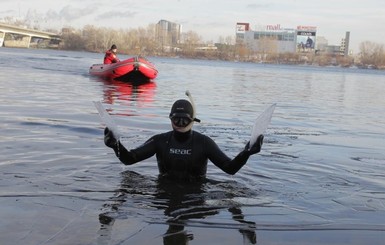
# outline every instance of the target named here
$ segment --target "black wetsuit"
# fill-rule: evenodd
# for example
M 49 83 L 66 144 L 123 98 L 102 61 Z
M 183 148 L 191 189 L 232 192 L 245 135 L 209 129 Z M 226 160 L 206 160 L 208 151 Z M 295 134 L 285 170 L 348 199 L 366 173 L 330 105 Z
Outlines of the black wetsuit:
M 226 154 L 222 152 L 214 141 L 209 137 L 194 131 L 190 131 L 186 133 L 182 133 L 175 131 L 171 131 L 165 133 L 159 134 L 152 137 L 143 144 L 137 148 L 132 150 L 128 150 L 121 144 L 114 148 L 115 153 L 123 164 L 130 165 L 148 158 L 156 154 L 157 161 L 160 175 L 185 180 L 205 177 L 207 169 L 207 164 L 209 160 L 226 173 L 231 174 L 235 174 L 246 162 L 250 155 L 246 150 L 241 151 L 232 161 Z

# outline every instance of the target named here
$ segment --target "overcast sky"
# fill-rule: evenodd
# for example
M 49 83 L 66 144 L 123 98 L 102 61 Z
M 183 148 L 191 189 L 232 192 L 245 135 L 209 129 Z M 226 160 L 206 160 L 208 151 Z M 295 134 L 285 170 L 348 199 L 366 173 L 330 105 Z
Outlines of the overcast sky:
M 270 25 L 279 25 L 283 28 L 295 28 L 300 26 L 317 26 L 317 36 L 322 36 L 326 38 L 330 45 L 340 45 L 341 39 L 345 37 L 345 32 L 350 30 L 351 43 L 350 47 L 356 53 L 361 42 L 369 41 L 381 44 L 385 44 L 385 0 L 324 0 L 320 1 L 288 0 L 151 0 L 80 0 L 0 0 L 0 21 L 7 16 L 17 17 L 22 19 L 28 17 L 42 28 L 51 28 L 58 29 L 69 26 L 79 28 L 89 24 L 100 27 L 123 28 L 131 28 L 146 27 L 150 24 L 155 24 L 162 19 L 181 24 L 183 32 L 193 31 L 199 34 L 203 40 L 217 42 L 220 37 L 235 36 L 235 23 L 240 22 L 250 23 L 251 30 Z

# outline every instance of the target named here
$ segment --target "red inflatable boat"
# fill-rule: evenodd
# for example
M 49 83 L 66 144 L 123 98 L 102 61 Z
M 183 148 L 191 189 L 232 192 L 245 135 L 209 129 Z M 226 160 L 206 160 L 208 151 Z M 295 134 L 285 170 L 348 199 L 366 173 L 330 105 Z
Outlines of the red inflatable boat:
M 156 79 L 158 72 L 153 64 L 145 58 L 140 56 L 136 56 L 116 63 L 110 64 L 95 64 L 90 67 L 89 72 L 92 75 L 100 77 L 107 79 L 111 79 L 120 81 L 135 82 Z

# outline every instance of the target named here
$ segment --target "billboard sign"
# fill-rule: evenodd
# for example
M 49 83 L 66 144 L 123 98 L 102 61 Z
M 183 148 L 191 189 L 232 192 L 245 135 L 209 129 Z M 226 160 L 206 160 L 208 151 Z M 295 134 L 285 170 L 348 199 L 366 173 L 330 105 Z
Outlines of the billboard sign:
M 249 23 L 242 23 L 238 22 L 236 25 L 236 33 L 245 33 L 245 32 L 250 30 L 249 25 Z
M 275 24 L 277 25 L 267 25 L 266 28 L 267 31 L 280 31 L 281 29 L 281 28 L 280 24 Z
M 297 51 L 300 52 L 314 52 L 315 47 L 316 35 L 316 27 L 312 26 L 297 26 Z

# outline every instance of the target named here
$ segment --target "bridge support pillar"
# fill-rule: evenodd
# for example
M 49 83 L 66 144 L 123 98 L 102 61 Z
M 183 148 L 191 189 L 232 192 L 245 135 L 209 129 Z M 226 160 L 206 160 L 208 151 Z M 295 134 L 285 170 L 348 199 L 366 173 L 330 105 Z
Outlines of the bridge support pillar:
M 5 32 L 0 32 L 0 47 L 3 47 L 4 42 Z
M 23 42 L 25 40 L 26 45 L 27 43 L 27 48 L 31 47 L 30 46 L 32 37 L 30 36 L 25 36 L 27 37 L 23 37 Z

